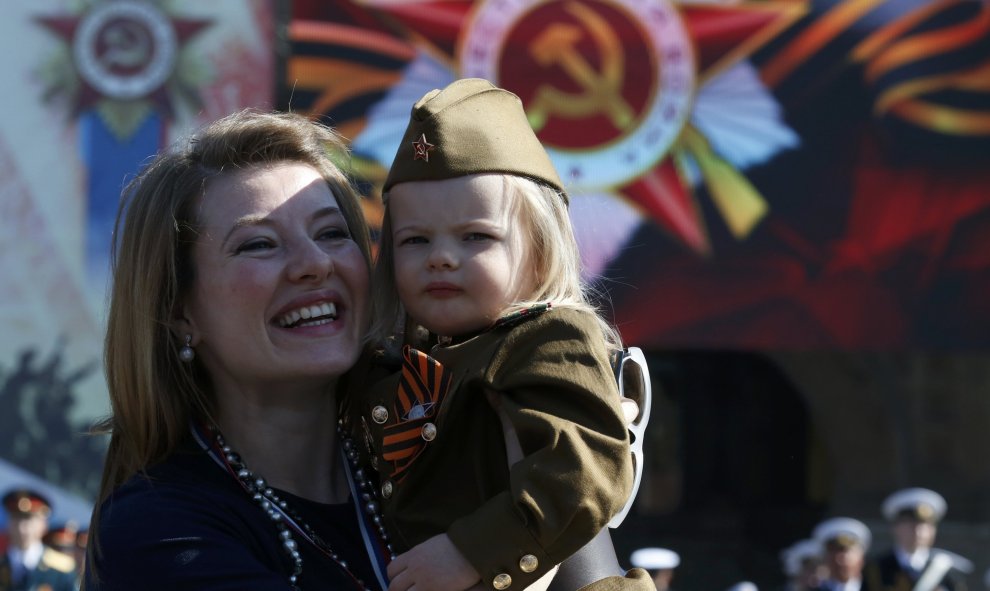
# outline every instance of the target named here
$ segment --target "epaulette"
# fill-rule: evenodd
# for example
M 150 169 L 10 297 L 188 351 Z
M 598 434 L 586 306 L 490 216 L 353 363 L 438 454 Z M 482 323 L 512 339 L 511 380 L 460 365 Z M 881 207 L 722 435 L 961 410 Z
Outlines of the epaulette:
M 75 571 L 75 559 L 71 556 L 51 548 L 46 547 L 41 558 L 41 562 L 52 569 L 65 573 L 71 573 Z
M 549 302 L 518 310 L 499 318 L 494 324 L 492 328 L 497 329 L 515 326 L 522 322 L 537 316 L 551 309 L 552 304 Z

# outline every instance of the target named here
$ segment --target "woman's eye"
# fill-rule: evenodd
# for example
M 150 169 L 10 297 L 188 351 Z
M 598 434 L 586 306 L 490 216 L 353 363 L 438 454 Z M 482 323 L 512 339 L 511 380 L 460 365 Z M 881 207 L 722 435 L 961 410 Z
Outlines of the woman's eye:
M 317 240 L 334 240 L 349 239 L 351 238 L 350 234 L 346 228 L 336 227 L 328 228 L 318 233 Z
M 274 244 L 267 240 L 253 240 L 239 246 L 236 250 L 237 253 L 267 250 L 274 247 Z

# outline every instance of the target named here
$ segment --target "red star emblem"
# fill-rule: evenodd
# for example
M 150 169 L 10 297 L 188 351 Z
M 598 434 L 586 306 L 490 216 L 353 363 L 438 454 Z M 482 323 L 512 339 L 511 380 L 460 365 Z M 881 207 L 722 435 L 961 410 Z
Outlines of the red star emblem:
M 213 24 L 210 20 L 177 18 L 152 6 L 110 3 L 98 3 L 77 15 L 38 17 L 36 22 L 60 38 L 73 53 L 77 79 L 73 85 L 61 80 L 56 87 L 48 90 L 49 94 L 64 92 L 70 94 L 74 116 L 106 100 L 147 101 L 166 116 L 171 117 L 175 109 L 169 94 L 195 97 L 196 90 L 172 79 L 173 68 L 163 56 L 173 56 L 184 48 L 190 39 Z M 80 71 L 79 63 L 88 65 Z M 170 93 L 169 83 L 176 86 Z
M 429 152 L 435 150 L 435 145 L 428 142 L 424 134 L 421 134 L 420 138 L 412 143 L 414 150 L 413 160 L 417 160 L 421 159 L 427 162 L 429 161 Z

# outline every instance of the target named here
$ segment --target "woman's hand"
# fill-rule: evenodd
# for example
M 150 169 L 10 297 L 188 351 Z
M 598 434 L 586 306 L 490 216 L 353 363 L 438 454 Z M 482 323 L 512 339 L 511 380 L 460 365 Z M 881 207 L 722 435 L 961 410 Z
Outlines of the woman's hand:
M 387 591 L 463 591 L 480 582 L 480 575 L 457 549 L 446 534 L 441 534 L 431 538 L 400 555 L 388 565 L 387 573 L 391 581 Z

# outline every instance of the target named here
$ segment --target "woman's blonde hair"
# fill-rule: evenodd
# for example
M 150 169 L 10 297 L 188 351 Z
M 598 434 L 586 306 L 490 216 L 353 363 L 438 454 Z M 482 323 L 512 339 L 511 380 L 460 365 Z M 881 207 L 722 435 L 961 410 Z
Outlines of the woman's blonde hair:
M 621 339 L 612 325 L 605 320 L 591 302 L 597 294 L 581 278 L 581 258 L 564 198 L 555 189 L 522 176 L 505 174 L 501 175 L 503 192 L 512 197 L 512 206 L 522 225 L 528 247 L 528 257 L 536 280 L 533 292 L 525 299 L 510 303 L 502 312 L 502 316 L 520 309 L 549 302 L 556 308 L 575 308 L 595 313 L 599 320 L 606 345 L 611 349 L 621 349 Z M 374 269 L 373 322 L 370 334 L 376 345 L 388 348 L 405 331 L 418 329 L 406 325 L 405 313 L 399 298 L 395 279 L 391 217 L 386 194 L 386 203 L 377 258 Z
M 128 478 L 165 459 L 188 433 L 191 420 L 209 420 L 215 407 L 208 378 L 196 363 L 181 362 L 178 352 L 183 344 L 172 329 L 183 299 L 196 279 L 191 251 L 199 228 L 195 213 L 211 180 L 239 169 L 293 161 L 311 166 L 323 176 L 370 268 L 370 237 L 357 192 L 336 161 L 347 156 L 346 144 L 332 129 L 299 115 L 243 110 L 218 120 L 180 144 L 157 155 L 124 190 L 116 222 L 111 259 L 113 270 L 104 357 L 112 414 L 98 428 L 111 434 L 98 497 L 100 502 Z M 97 510 L 91 530 L 96 535 Z

